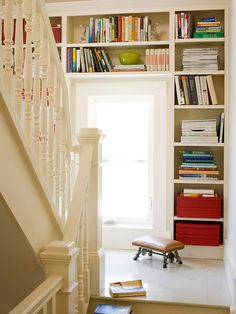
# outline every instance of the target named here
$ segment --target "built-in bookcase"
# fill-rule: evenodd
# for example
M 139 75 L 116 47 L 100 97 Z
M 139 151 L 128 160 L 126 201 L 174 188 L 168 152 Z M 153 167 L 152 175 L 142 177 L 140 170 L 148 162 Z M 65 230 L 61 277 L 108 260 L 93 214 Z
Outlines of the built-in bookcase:
M 227 212 L 225 200 L 227 196 L 226 165 L 227 147 L 227 114 L 228 98 L 227 94 L 228 84 L 228 67 L 227 63 L 228 39 L 228 10 L 226 0 L 218 1 L 216 5 L 212 0 L 206 4 L 202 1 L 197 5 L 194 1 L 180 0 L 181 6 L 177 6 L 177 1 L 166 0 L 156 4 L 151 7 L 145 8 L 145 4 L 130 9 L 129 4 L 123 11 L 113 4 L 114 9 L 106 8 L 103 13 L 100 6 L 98 10 L 94 9 L 78 11 L 62 11 L 58 14 L 58 8 L 54 8 L 56 13 L 50 8 L 51 21 L 55 24 L 60 22 L 62 26 L 62 39 L 59 45 L 63 67 L 68 78 L 77 79 L 84 78 L 88 81 L 94 78 L 94 73 L 68 73 L 68 48 L 103 49 L 108 56 L 112 65 L 119 64 L 119 53 L 127 51 L 140 53 L 140 63 L 145 65 L 147 61 L 146 54 L 147 49 L 151 50 L 160 49 L 169 49 L 169 68 L 167 72 L 160 72 L 155 70 L 142 72 L 131 72 L 129 77 L 135 79 L 136 75 L 146 77 L 150 75 L 154 77 L 169 74 L 171 84 L 170 97 L 172 104 L 169 119 L 173 127 L 173 137 L 168 139 L 168 145 L 173 153 L 172 159 L 173 171 L 171 182 L 172 216 L 172 237 L 175 238 L 175 228 L 176 222 L 181 221 L 219 223 L 221 228 L 220 243 L 224 243 L 224 222 Z M 157 38 L 153 33 L 153 28 L 146 41 L 136 41 L 132 40 L 126 41 L 102 42 L 86 42 L 81 34 L 81 30 L 85 34 L 86 29 L 89 33 L 89 26 L 91 22 L 91 17 L 95 19 L 112 18 L 118 16 L 148 17 L 152 24 L 159 22 Z M 184 188 L 199 189 L 212 189 L 222 197 L 222 213 L 219 219 L 184 218 L 176 217 L 176 197 Z M 204 76 L 211 75 L 217 99 L 217 105 L 210 101 L 208 105 L 179 105 L 177 100 L 175 82 L 175 76 L 183 76 L 181 75 Z M 181 152 L 186 150 L 209 151 L 213 152 L 215 161 L 219 170 L 218 180 L 180 180 L 178 171 L 181 163 Z M 218 119 L 224 113 L 224 141 L 216 143 L 195 142 L 187 143 L 181 143 L 181 126 L 182 120 L 212 119 Z M 186 12 L 192 16 L 195 27 L 201 19 L 215 17 L 222 27 L 224 35 L 220 37 L 202 38 L 177 38 L 176 33 L 176 14 Z M 215 48 L 218 52 L 218 70 L 206 70 L 203 66 L 201 70 L 183 71 L 182 65 L 183 57 L 183 51 L 187 48 Z M 126 75 L 127 73 L 113 73 L 108 74 L 112 77 Z M 95 74 L 97 80 L 107 74 L 101 72 Z

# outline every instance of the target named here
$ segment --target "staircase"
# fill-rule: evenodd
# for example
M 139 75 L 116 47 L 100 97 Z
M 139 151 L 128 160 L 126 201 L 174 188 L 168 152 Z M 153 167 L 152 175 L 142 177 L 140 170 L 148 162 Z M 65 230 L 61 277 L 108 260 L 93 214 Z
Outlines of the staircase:
M 24 285 L 24 289 L 13 289 L 14 280 L 6 283 L 13 292 L 8 303 L 1 292 L 0 309 L 1 314 L 10 313 L 14 314 L 31 313 L 77 313 L 86 314 L 91 292 L 98 292 L 103 254 L 99 251 L 98 240 L 93 243 L 88 234 L 88 221 L 98 221 L 97 208 L 97 189 L 94 185 L 97 181 L 99 146 L 101 135 L 97 129 L 83 129 L 78 136 L 78 143 L 72 142 L 68 92 L 67 86 L 43 0 L 0 0 L 0 33 L 4 39 L 0 42 L 0 167 L 1 178 L 0 183 L 1 198 L 9 221 L 7 225 L 19 231 L 15 243 L 19 243 L 18 260 L 29 267 L 17 267 L 17 260 L 15 264 L 13 278 L 22 278 L 16 287 Z M 3 274 L 9 267 L 3 258 L 0 264 Z M 32 275 L 32 282 L 28 285 L 23 278 Z M 35 272 L 29 272 L 33 268 Z

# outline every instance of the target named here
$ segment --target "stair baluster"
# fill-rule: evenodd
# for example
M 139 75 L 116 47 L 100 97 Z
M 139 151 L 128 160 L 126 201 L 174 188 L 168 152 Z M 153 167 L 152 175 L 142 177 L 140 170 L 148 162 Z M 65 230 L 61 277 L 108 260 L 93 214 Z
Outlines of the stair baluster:
M 35 12 L 35 1 L 31 0 L 24 0 L 24 10 L 26 25 L 25 24 L 26 36 L 25 61 L 24 64 L 24 95 L 25 99 L 24 101 L 25 105 L 24 110 L 24 127 L 25 133 L 28 138 L 28 139 L 31 143 L 31 126 L 32 104 L 32 40 L 33 20 Z
M 40 157 L 40 149 L 39 151 L 40 143 L 40 90 L 40 51 L 42 43 L 43 35 L 43 29 L 42 18 L 39 12 L 36 12 L 33 31 L 34 53 L 34 73 L 33 96 L 33 142 L 35 158 L 36 158 L 39 163 Z
M 13 75 L 12 71 L 13 55 L 12 49 L 13 47 L 12 43 L 13 31 L 13 0 L 10 0 L 6 1 L 5 9 L 4 28 L 4 37 L 5 35 L 4 44 L 4 73 L 4 81 L 7 89 L 11 92 L 12 75 Z
M 15 61 L 15 101 L 16 111 L 20 120 L 21 120 L 22 100 L 22 91 L 23 75 L 22 71 L 23 65 L 23 25 L 22 10 L 23 0 L 16 0 L 17 12 L 16 20 L 15 41 L 15 51 L 14 55 Z
M 55 205 L 58 211 L 59 216 L 61 217 L 60 200 L 60 121 L 61 113 L 60 115 L 61 109 L 61 86 L 59 82 L 57 82 L 56 95 L 56 97 L 54 105 L 55 128 L 54 152 L 54 157 L 55 155 L 54 162 L 54 194 L 53 192 Z
M 57 75 L 56 68 L 54 62 L 51 61 L 49 69 L 48 90 L 49 97 L 48 98 L 49 102 L 48 109 L 48 155 L 47 159 L 48 163 L 48 174 L 49 188 L 52 195 L 54 190 L 53 185 L 54 182 L 53 177 L 53 170 L 54 154 L 53 150 L 54 134 L 54 119 L 53 114 L 55 102 L 55 93 L 57 81 Z
M 48 136 L 47 131 L 47 104 L 48 102 L 47 91 L 48 69 L 50 57 L 50 52 L 49 43 L 47 38 L 44 38 L 43 41 L 42 45 L 41 66 L 42 91 L 41 112 L 41 121 L 40 119 L 41 125 L 40 123 L 41 135 L 41 166 L 45 180 L 47 177 L 47 140 Z

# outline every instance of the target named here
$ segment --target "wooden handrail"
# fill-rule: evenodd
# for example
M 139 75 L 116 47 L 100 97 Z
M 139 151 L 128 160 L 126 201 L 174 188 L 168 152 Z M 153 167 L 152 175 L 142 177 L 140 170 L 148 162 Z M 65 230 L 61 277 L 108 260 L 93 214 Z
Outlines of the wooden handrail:
M 48 302 L 52 301 L 53 310 L 52 313 L 56 313 L 56 296 L 57 292 L 61 289 L 63 280 L 63 276 L 50 276 L 20 303 L 11 311 L 10 310 L 9 314 L 32 314 L 37 312 L 41 310 L 41 309 L 45 309 L 45 314 L 48 312 L 46 310 Z

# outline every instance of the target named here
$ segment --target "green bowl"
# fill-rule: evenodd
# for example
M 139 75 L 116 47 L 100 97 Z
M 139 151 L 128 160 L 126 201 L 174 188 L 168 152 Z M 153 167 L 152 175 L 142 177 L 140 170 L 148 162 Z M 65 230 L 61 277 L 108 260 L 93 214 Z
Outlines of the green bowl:
M 124 65 L 133 65 L 138 64 L 140 58 L 140 54 L 135 52 L 123 52 L 119 54 L 119 59 L 121 64 Z

